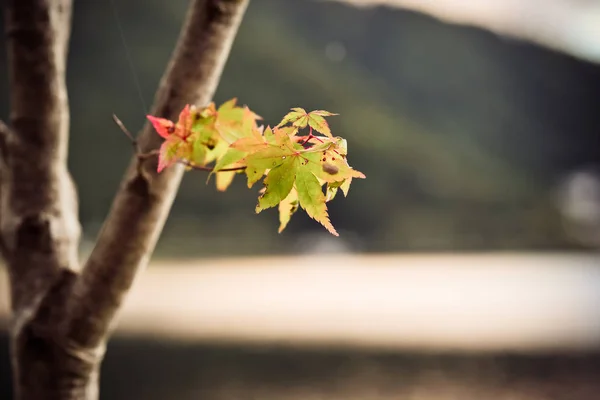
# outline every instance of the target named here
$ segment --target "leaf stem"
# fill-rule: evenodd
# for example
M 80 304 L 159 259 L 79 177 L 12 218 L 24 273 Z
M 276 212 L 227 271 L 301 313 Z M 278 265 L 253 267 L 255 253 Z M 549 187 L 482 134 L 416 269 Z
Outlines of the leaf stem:
M 186 160 L 180 158 L 179 163 L 196 170 L 219 173 L 217 172 L 222 172 L 241 171 L 246 169 L 246 166 L 238 167 L 224 168 L 220 170 L 215 172 L 213 166 L 211 167 L 201 166 L 194 164 L 193 164 Z

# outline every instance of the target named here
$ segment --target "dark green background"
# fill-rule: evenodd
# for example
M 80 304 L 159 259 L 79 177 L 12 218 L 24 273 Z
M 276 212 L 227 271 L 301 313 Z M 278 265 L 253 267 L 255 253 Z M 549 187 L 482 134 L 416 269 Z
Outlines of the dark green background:
M 576 248 L 581 245 L 565 235 L 555 203 L 554 190 L 566 172 L 600 162 L 600 68 L 559 53 L 493 35 L 478 29 L 448 25 L 417 13 L 383 8 L 356 9 L 342 4 L 297 0 L 253 0 L 237 37 L 215 100 L 221 102 L 235 96 L 274 125 L 290 107 L 321 108 L 342 114 L 331 121 L 334 133 L 348 138 L 351 164 L 368 175 L 366 181 L 355 181 L 348 199 L 339 198 L 330 204 L 332 222 L 353 247 L 364 251 L 528 249 L 533 250 Z M 105 216 L 132 151 L 126 139 L 111 120 L 115 112 L 133 132 L 140 128 L 157 84 L 176 40 L 187 2 L 126 1 L 114 2 L 126 43 L 124 47 L 112 2 L 75 1 L 73 32 L 68 68 L 72 118 L 70 166 L 79 188 L 86 245 L 92 242 Z M 255 216 L 256 189 L 248 190 L 240 178 L 227 193 L 217 193 L 212 186 L 206 188 L 204 173 L 188 173 L 158 248 L 159 255 L 198 256 L 212 254 L 294 252 L 311 250 L 298 244 L 305 233 L 325 234 L 325 230 L 302 214 L 295 216 L 283 236 L 276 233 L 278 223 L 275 209 Z M 0 66 L 0 117 L 6 117 L 8 112 L 4 50 Z M 347 56 L 340 62 L 327 58 L 325 48 L 333 43 L 344 45 Z M 141 100 L 126 54 L 132 55 L 134 73 L 141 83 Z

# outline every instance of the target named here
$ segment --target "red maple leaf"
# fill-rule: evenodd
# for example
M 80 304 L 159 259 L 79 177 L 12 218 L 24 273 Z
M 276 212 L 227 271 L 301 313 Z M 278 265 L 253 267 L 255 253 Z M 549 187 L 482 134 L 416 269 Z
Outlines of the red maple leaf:
M 159 159 L 157 172 L 161 172 L 165 168 L 177 162 L 178 159 L 186 156 L 191 150 L 191 144 L 187 140 L 191 134 L 192 122 L 190 106 L 186 105 L 179 115 L 179 119 L 177 123 L 163 118 L 159 118 L 149 115 L 146 116 L 152 124 L 154 128 L 160 136 L 166 139 L 161 146 L 159 152 Z

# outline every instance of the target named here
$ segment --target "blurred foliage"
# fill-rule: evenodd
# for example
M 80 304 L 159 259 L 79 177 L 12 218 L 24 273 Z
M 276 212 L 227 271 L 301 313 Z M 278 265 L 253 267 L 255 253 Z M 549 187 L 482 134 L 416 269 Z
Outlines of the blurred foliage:
M 292 106 L 328 109 L 341 115 L 331 119 L 332 129 L 348 139 L 352 164 L 367 175 L 367 179 L 354 184 L 350 198 L 332 201 L 330 217 L 343 236 L 356 238 L 365 251 L 477 249 L 563 248 L 576 246 L 564 234 L 551 192 L 561 173 L 600 159 L 600 147 L 597 142 L 600 119 L 593 106 L 600 101 L 600 67 L 532 46 L 504 39 L 474 28 L 452 26 L 412 12 L 382 8 L 357 9 L 342 4 L 304 0 L 253 0 L 240 30 L 216 97 L 218 103 L 235 96 L 273 124 Z M 93 240 L 108 210 L 131 154 L 131 148 L 110 117 L 115 112 L 133 132 L 140 128 L 155 89 L 177 39 L 187 2 L 147 1 L 142 9 L 131 0 L 115 3 L 116 10 L 101 2 L 76 1 L 68 71 L 72 118 L 70 165 L 81 195 L 80 212 L 87 241 Z M 323 229 L 304 215 L 296 217 L 284 234 L 277 235 L 277 211 L 254 214 L 256 192 L 247 190 L 241 178 L 224 194 L 204 185 L 206 175 L 194 171 L 186 176 L 159 245 L 158 253 L 186 255 L 285 252 L 305 234 Z M 6 118 L 8 107 L 5 52 L 3 47 L 0 109 Z M 141 86 L 140 98 L 128 59 Z M 126 48 L 121 41 L 120 27 L 124 33 Z

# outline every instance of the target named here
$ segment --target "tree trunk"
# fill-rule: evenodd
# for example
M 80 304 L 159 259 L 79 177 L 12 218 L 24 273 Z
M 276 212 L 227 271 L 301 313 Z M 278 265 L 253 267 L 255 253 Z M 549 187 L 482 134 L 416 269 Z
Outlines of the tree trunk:
M 29 324 L 12 338 L 11 349 L 12 353 L 15 399 L 20 400 L 97 400 L 99 393 L 99 371 L 104 347 L 100 346 L 92 351 L 84 351 L 74 348 L 70 348 L 62 342 L 62 338 L 53 337 L 51 332 L 55 329 L 47 329 Z
M 7 35 L 11 98 L 10 127 L 0 121 L 0 247 L 9 271 L 11 308 L 10 335 L 15 400 L 97 400 L 99 395 L 99 372 L 107 341 L 119 310 L 137 276 L 147 264 L 168 214 L 183 174 L 183 167 L 175 166 L 156 174 L 157 158 L 134 156 L 92 253 L 82 268 L 78 263 L 77 252 L 80 233 L 76 191 L 66 165 L 69 124 L 69 111 L 65 81 L 65 69 L 71 18 L 71 0 L 8 0 L 6 7 Z M 152 114 L 174 120 L 185 104 L 206 105 L 214 94 L 233 41 L 249 0 L 192 0 L 176 47 L 156 94 Z M 139 146 L 145 153 L 157 149 L 162 141 L 147 122 L 139 136 Z

